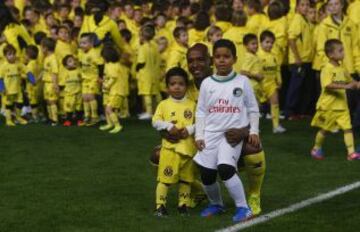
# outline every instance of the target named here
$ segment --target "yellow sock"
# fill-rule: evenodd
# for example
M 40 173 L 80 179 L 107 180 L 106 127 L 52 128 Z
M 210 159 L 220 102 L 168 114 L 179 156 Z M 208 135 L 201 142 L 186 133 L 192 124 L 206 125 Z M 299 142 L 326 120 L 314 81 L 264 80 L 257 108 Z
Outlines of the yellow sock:
M 65 115 L 65 112 L 64 105 L 65 107 L 64 102 L 64 97 L 60 97 L 58 103 L 58 113 L 61 115 Z
M 279 125 L 279 105 L 277 104 L 272 104 L 271 107 L 271 112 L 272 118 L 273 128 L 277 128 Z
M 91 118 L 98 118 L 98 107 L 97 102 L 94 98 L 94 100 L 91 100 L 90 103 L 91 114 Z
M 151 116 L 152 114 L 152 96 L 150 95 L 144 95 L 144 104 L 146 113 L 150 114 Z
M 120 127 L 119 119 L 118 118 L 117 114 L 113 112 L 113 113 L 110 114 L 109 117 L 110 120 L 115 127 Z
M 84 116 L 86 119 L 90 119 L 91 111 L 90 107 L 90 103 L 89 102 L 85 102 L 83 103 L 84 107 Z
M 325 139 L 325 135 L 320 131 L 316 134 L 314 147 L 315 149 L 319 149 L 321 148 L 323 143 Z
M 109 125 L 113 126 L 113 124 L 111 120 L 109 115 L 106 113 L 105 116 L 106 114 L 106 119 L 107 125 Z
M 122 104 L 122 115 L 127 116 L 129 115 L 129 104 L 127 96 L 126 98 L 125 96 Z
M 11 110 L 7 109 L 5 111 L 6 123 L 12 123 L 12 118 L 11 114 L 12 114 Z
M 353 133 L 351 132 L 345 132 L 344 134 L 344 138 L 345 144 L 349 155 L 350 154 L 351 154 L 355 152 L 354 144 L 354 140 Z
M 21 109 L 20 109 L 16 107 L 15 108 L 15 116 L 17 119 L 21 118 Z
M 51 108 L 50 105 L 47 105 L 46 107 L 47 109 L 48 117 L 50 120 L 54 120 L 52 118 Z
M 31 108 L 32 112 L 32 117 L 35 119 L 39 118 L 38 117 L 38 108 L 37 107 L 33 107 Z
M 179 207 L 183 205 L 189 207 L 190 203 L 190 201 L 191 185 L 189 183 L 179 182 L 179 187 L 178 191 L 179 197 L 179 201 L 178 205 Z
M 158 182 L 156 190 L 156 208 L 160 207 L 162 205 L 166 205 L 168 189 L 168 186 L 166 184 L 159 182 Z
M 266 164 L 265 159 L 265 155 L 264 151 L 261 151 L 261 152 L 254 154 L 244 156 L 244 160 L 245 168 L 247 173 L 249 185 L 249 195 L 255 195 L 260 196 L 261 190 L 262 185 L 265 174 Z
M 50 104 L 51 111 L 52 119 L 54 122 L 58 122 L 58 108 L 56 104 L 52 104 L 51 106 Z

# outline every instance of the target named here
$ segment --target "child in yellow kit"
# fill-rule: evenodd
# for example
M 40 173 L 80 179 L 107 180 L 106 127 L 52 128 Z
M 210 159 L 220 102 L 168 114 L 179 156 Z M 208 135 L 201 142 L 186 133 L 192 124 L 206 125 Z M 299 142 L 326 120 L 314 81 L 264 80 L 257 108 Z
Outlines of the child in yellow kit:
M 264 102 L 263 95 L 263 94 L 260 83 L 263 78 L 262 72 L 262 68 L 260 59 L 257 55 L 258 47 L 258 40 L 256 35 L 249 33 L 251 34 L 246 34 L 243 39 L 243 43 L 246 49 L 246 52 L 244 56 L 243 61 L 240 68 L 240 73 L 248 77 L 249 78 L 255 95 L 259 104 L 263 102 Z
M 54 53 L 56 41 L 50 38 L 44 38 L 41 43 L 41 48 L 45 58 L 44 59 L 43 65 L 42 80 L 44 84 L 43 90 L 44 92 L 44 99 L 47 103 L 48 116 L 52 126 L 56 126 L 58 123 L 58 109 L 57 104 L 59 92 L 58 78 L 58 74 L 59 70 L 57 61 Z
M 163 138 L 160 153 L 160 160 L 159 162 L 156 193 L 156 206 L 155 215 L 159 217 L 167 216 L 166 204 L 167 194 L 169 186 L 178 183 L 179 185 L 179 198 L 178 209 L 180 214 L 187 215 L 190 204 L 191 183 L 194 181 L 195 165 L 192 159 L 196 152 L 196 149 L 193 135 L 194 131 L 195 102 L 189 100 L 186 96 L 186 91 L 188 83 L 188 76 L 185 70 L 176 67 L 169 70 L 166 74 L 166 83 L 168 90 L 169 98 L 160 102 L 153 117 L 152 122 L 154 128 L 159 131 L 165 130 L 171 135 L 175 135 L 182 138 L 178 142 L 174 143 L 170 142 Z
M 281 87 L 280 64 L 278 63 L 275 55 L 271 53 L 273 46 L 275 42 L 275 35 L 270 31 L 266 30 L 261 33 L 260 38 L 261 49 L 259 50 L 258 55 L 261 61 L 262 65 L 262 72 L 263 78 L 261 82 L 261 87 L 263 94 L 264 100 L 270 102 L 273 127 L 273 133 L 282 133 L 287 130 L 279 124 L 279 115 L 280 117 L 279 108 L 279 100 L 278 91 Z
M 157 44 L 154 40 L 155 32 L 155 27 L 148 25 L 141 27 L 140 34 L 140 38 L 141 44 L 138 50 L 137 64 L 136 66 L 137 76 L 138 94 L 142 97 L 145 110 L 145 112 L 139 115 L 139 119 L 144 120 L 152 119 L 151 118 L 153 114 L 153 96 L 157 96 L 159 94 L 159 90 L 157 86 L 159 80 L 160 74 L 160 61 L 161 63 L 160 55 Z
M 120 55 L 118 51 L 114 47 L 110 45 L 106 45 L 102 51 L 102 56 L 105 61 L 104 73 L 103 88 L 103 104 L 105 108 L 106 122 L 108 123 L 98 128 L 103 131 L 110 130 L 109 133 L 114 134 L 119 133 L 123 128 L 120 124 L 118 116 L 118 112 L 120 109 L 126 96 L 126 82 L 128 77 L 128 73 L 126 69 L 120 62 Z
M 74 113 L 75 115 L 75 119 L 78 126 L 82 124 L 81 116 L 82 104 L 81 79 L 81 71 L 79 67 L 78 68 L 78 63 L 74 55 L 67 55 L 63 58 L 62 63 L 64 70 L 64 110 L 66 114 L 66 119 L 63 125 L 66 126 L 71 126 L 73 123 Z
M 340 129 L 344 131 L 344 140 L 347 150 L 347 160 L 360 160 L 360 153 L 355 152 L 354 145 L 354 140 L 349 110 L 347 103 L 346 89 L 360 89 L 360 83 L 352 80 L 350 76 L 346 71 L 341 62 L 344 58 L 344 48 L 341 41 L 336 39 L 331 39 L 326 41 L 325 46 L 325 53 L 330 61 L 322 68 L 320 77 L 322 90 L 320 97 L 317 103 L 316 113 L 311 123 L 312 126 L 320 128 L 315 138 L 315 143 L 313 148 L 311 151 L 311 155 L 314 159 L 321 160 L 325 158 L 322 149 L 322 145 L 328 132 Z
M 6 126 L 16 126 L 12 119 L 12 112 L 15 110 L 16 119 L 18 123 L 23 125 L 28 123 L 27 121 L 21 117 L 21 111 L 23 104 L 23 96 L 21 88 L 21 83 L 24 76 L 24 67 L 19 61 L 16 55 L 16 48 L 9 44 L 5 47 L 3 51 L 5 59 L 2 63 L 0 70 L 0 80 L 2 88 L 0 88 L 0 92 L 3 92 L 3 103 L 5 104 L 5 108 Z
M 184 27 L 176 27 L 173 32 L 173 35 L 175 39 L 174 43 L 172 45 L 169 49 L 169 54 L 171 54 L 167 62 L 167 66 L 166 70 L 168 70 L 173 67 L 180 67 L 184 69 L 185 70 L 187 70 L 186 53 L 187 53 L 188 45 L 188 33 L 186 28 Z
M 78 55 L 79 61 L 81 65 L 82 87 L 83 100 L 84 112 L 84 124 L 88 126 L 94 125 L 98 122 L 99 118 L 98 113 L 98 105 L 96 100 L 96 96 L 99 92 L 99 80 L 103 73 L 103 60 L 99 52 L 99 49 L 95 49 L 94 47 L 96 36 L 94 33 L 83 33 L 80 38 L 80 46 L 81 50 Z
M 29 102 L 31 108 L 32 118 L 34 122 L 38 122 L 39 120 L 38 112 L 39 96 L 40 69 L 39 65 L 38 58 L 39 51 L 37 47 L 33 45 L 31 45 L 26 48 L 25 58 L 26 66 L 27 83 L 26 81 L 26 91 Z

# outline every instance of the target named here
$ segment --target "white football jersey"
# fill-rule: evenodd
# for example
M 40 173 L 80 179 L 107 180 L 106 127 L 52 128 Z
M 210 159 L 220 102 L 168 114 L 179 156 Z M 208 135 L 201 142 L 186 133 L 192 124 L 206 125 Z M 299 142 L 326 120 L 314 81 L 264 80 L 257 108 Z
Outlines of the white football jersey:
M 252 88 L 250 82 L 247 77 L 233 72 L 223 81 L 222 81 L 215 75 L 207 77 L 201 84 L 196 113 L 196 118 L 205 118 L 205 126 L 204 131 L 211 132 L 224 132 L 231 128 L 241 128 L 249 125 L 249 114 L 256 114 L 259 118 L 259 108 Z M 258 131 L 258 128 L 252 128 Z

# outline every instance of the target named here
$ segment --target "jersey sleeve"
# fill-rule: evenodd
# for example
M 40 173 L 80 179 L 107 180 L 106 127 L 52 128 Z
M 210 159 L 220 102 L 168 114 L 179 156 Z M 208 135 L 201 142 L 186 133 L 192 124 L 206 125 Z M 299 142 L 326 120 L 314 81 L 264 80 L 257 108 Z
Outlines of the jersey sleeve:
M 321 71 L 320 78 L 321 84 L 321 88 L 325 89 L 326 87 L 332 83 L 332 75 L 330 70 L 328 69 L 330 68 L 324 67 Z
M 301 30 L 301 25 L 300 18 L 298 18 L 302 16 L 296 15 L 295 16 L 292 21 L 288 31 L 288 35 L 289 39 L 294 39 L 299 38 L 297 37 L 301 35 L 302 28 Z
M 244 86 L 244 103 L 247 109 L 250 125 L 250 134 L 258 134 L 259 132 L 259 117 L 260 117 L 258 105 L 255 95 L 251 86 L 250 81 L 246 78 L 245 77 Z

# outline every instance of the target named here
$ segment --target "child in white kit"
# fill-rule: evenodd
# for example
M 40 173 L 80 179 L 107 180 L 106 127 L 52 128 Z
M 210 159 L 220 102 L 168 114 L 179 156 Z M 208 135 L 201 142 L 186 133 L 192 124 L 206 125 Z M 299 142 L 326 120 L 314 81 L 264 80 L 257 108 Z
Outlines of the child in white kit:
M 213 52 L 213 59 L 216 70 L 216 74 L 208 77 L 202 82 L 198 102 L 196 114 L 196 144 L 199 151 L 193 159 L 199 165 L 201 177 L 205 190 L 211 204 L 201 212 L 201 216 L 207 217 L 224 212 L 224 207 L 220 191 L 220 187 L 216 181 L 218 173 L 231 196 L 235 202 L 236 208 L 236 212 L 233 218 L 233 222 L 240 222 L 248 219 L 253 215 L 247 204 L 242 183 L 236 172 L 237 162 L 240 156 L 243 141 L 236 145 L 228 143 L 225 137 L 225 132 L 232 128 L 242 128 L 250 126 L 249 143 L 255 146 L 260 146 L 259 134 L 259 111 L 257 102 L 250 83 L 247 77 L 233 72 L 233 66 L 236 62 L 236 49 L 234 44 L 230 40 L 222 39 L 214 43 Z

